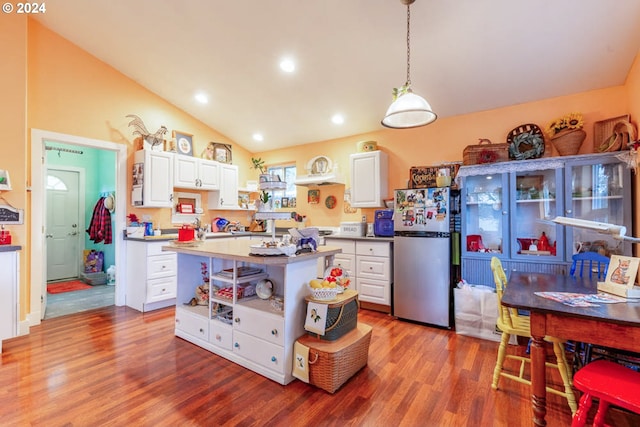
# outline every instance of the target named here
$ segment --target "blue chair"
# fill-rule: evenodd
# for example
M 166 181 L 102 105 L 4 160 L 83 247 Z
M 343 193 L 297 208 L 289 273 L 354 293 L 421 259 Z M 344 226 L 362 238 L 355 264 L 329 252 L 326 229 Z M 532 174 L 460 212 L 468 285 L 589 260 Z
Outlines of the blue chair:
M 570 275 L 574 277 L 584 277 L 595 278 L 601 281 L 605 280 L 610 260 L 609 258 L 596 252 L 583 252 L 572 255 L 572 265 L 570 271 Z M 574 372 L 591 361 L 593 346 L 589 344 L 574 342 Z M 583 353 L 583 357 L 580 359 L 580 353 Z
M 604 280 L 606 276 L 610 259 L 607 257 L 596 252 L 583 252 L 572 255 L 572 265 L 570 271 L 571 276 L 577 276 L 583 278 L 587 272 L 589 278 L 593 278 L 596 273 L 596 279 L 600 280 Z

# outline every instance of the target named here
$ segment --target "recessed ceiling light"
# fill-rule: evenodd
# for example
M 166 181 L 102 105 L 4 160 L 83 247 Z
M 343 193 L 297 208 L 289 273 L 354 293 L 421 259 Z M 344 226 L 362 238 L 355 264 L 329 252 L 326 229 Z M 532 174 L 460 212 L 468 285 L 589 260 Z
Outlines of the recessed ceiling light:
M 195 98 L 199 103 L 206 104 L 208 103 L 208 98 L 206 94 L 202 93 L 199 93 L 195 95 Z
M 253 139 L 256 141 L 263 141 L 264 138 L 262 134 L 258 133 L 254 133 L 253 135 Z
M 340 114 L 336 114 L 332 116 L 331 121 L 335 124 L 343 124 L 344 122 L 344 117 Z
M 295 69 L 295 64 L 293 60 L 289 58 L 284 58 L 286 59 L 281 60 L 280 65 L 281 70 L 288 73 L 292 73 Z

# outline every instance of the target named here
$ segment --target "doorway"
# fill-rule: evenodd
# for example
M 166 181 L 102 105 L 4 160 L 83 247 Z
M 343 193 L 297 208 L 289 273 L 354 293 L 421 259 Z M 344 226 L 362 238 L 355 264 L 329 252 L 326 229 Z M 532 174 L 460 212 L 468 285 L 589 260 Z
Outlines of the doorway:
M 30 307 L 27 314 L 28 326 L 38 325 L 45 316 L 47 309 L 47 279 L 61 274 L 68 275 L 68 271 L 64 273 L 56 272 L 51 277 L 48 270 L 54 267 L 48 257 L 49 252 L 55 248 L 59 242 L 52 242 L 47 229 L 47 203 L 62 203 L 48 199 L 47 182 L 50 175 L 48 170 L 85 170 L 87 174 L 98 166 L 112 176 L 115 196 L 115 208 L 112 215 L 113 221 L 113 250 L 112 261 L 118 271 L 125 271 L 124 241 L 122 234 L 115 230 L 124 230 L 125 222 L 127 145 L 33 129 L 31 135 L 32 157 L 32 232 L 30 240 L 31 274 L 31 290 Z M 73 221 L 67 225 L 77 230 L 79 243 L 74 255 L 68 260 L 58 261 L 67 268 L 75 258 L 77 268 L 80 273 L 84 264 L 80 250 L 86 245 L 86 226 L 91 216 L 85 220 L 84 216 L 87 208 L 92 210 L 99 196 L 98 192 L 90 193 L 90 187 L 98 188 L 89 175 L 85 175 L 85 190 L 89 196 L 83 197 L 83 180 L 79 179 L 80 196 L 78 197 L 79 211 L 77 226 L 73 227 Z M 95 150 L 109 155 L 111 160 L 105 163 L 104 161 L 92 164 L 84 159 L 76 159 L 76 164 L 66 165 L 50 165 L 47 161 L 47 146 L 61 146 L 70 152 Z M 117 275 L 115 286 L 111 286 L 111 304 L 124 305 L 125 297 L 125 277 Z M 78 308 L 86 308 L 87 303 L 83 303 Z M 65 177 L 57 173 L 56 178 Z M 73 245 L 69 241 L 62 245 Z M 84 212 L 80 207 L 84 205 Z

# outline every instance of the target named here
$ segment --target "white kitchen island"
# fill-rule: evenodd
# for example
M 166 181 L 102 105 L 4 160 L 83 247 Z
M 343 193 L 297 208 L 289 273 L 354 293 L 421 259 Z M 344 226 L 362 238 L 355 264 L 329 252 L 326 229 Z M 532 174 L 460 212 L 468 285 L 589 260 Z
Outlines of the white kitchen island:
M 283 385 L 290 383 L 295 378 L 291 375 L 293 356 L 293 346 L 297 338 L 305 334 L 304 323 L 306 312 L 305 298 L 309 293 L 306 283 L 316 276 L 317 261 L 319 257 L 332 257 L 342 249 L 322 246 L 316 252 L 293 256 L 257 256 L 249 254 L 252 241 L 242 240 L 220 241 L 206 241 L 194 246 L 169 244 L 162 249 L 177 252 L 177 287 L 175 335 L 249 369 Z M 266 278 L 273 283 L 273 296 L 282 299 L 282 310 L 277 310 L 275 298 L 263 299 L 255 295 L 246 296 L 255 284 Z M 204 284 L 209 288 L 209 301 L 204 305 L 189 305 L 196 295 L 196 288 Z M 230 299 L 216 294 L 217 288 L 227 289 Z

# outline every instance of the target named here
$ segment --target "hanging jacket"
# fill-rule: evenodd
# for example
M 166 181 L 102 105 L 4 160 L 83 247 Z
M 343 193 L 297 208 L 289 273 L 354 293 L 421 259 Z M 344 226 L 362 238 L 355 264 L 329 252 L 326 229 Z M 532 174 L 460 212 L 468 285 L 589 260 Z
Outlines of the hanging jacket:
M 89 227 L 86 231 L 89 235 L 89 239 L 97 243 L 104 241 L 105 244 L 112 244 L 112 233 L 110 212 L 106 207 L 104 203 L 106 197 L 101 197 L 95 205 Z

